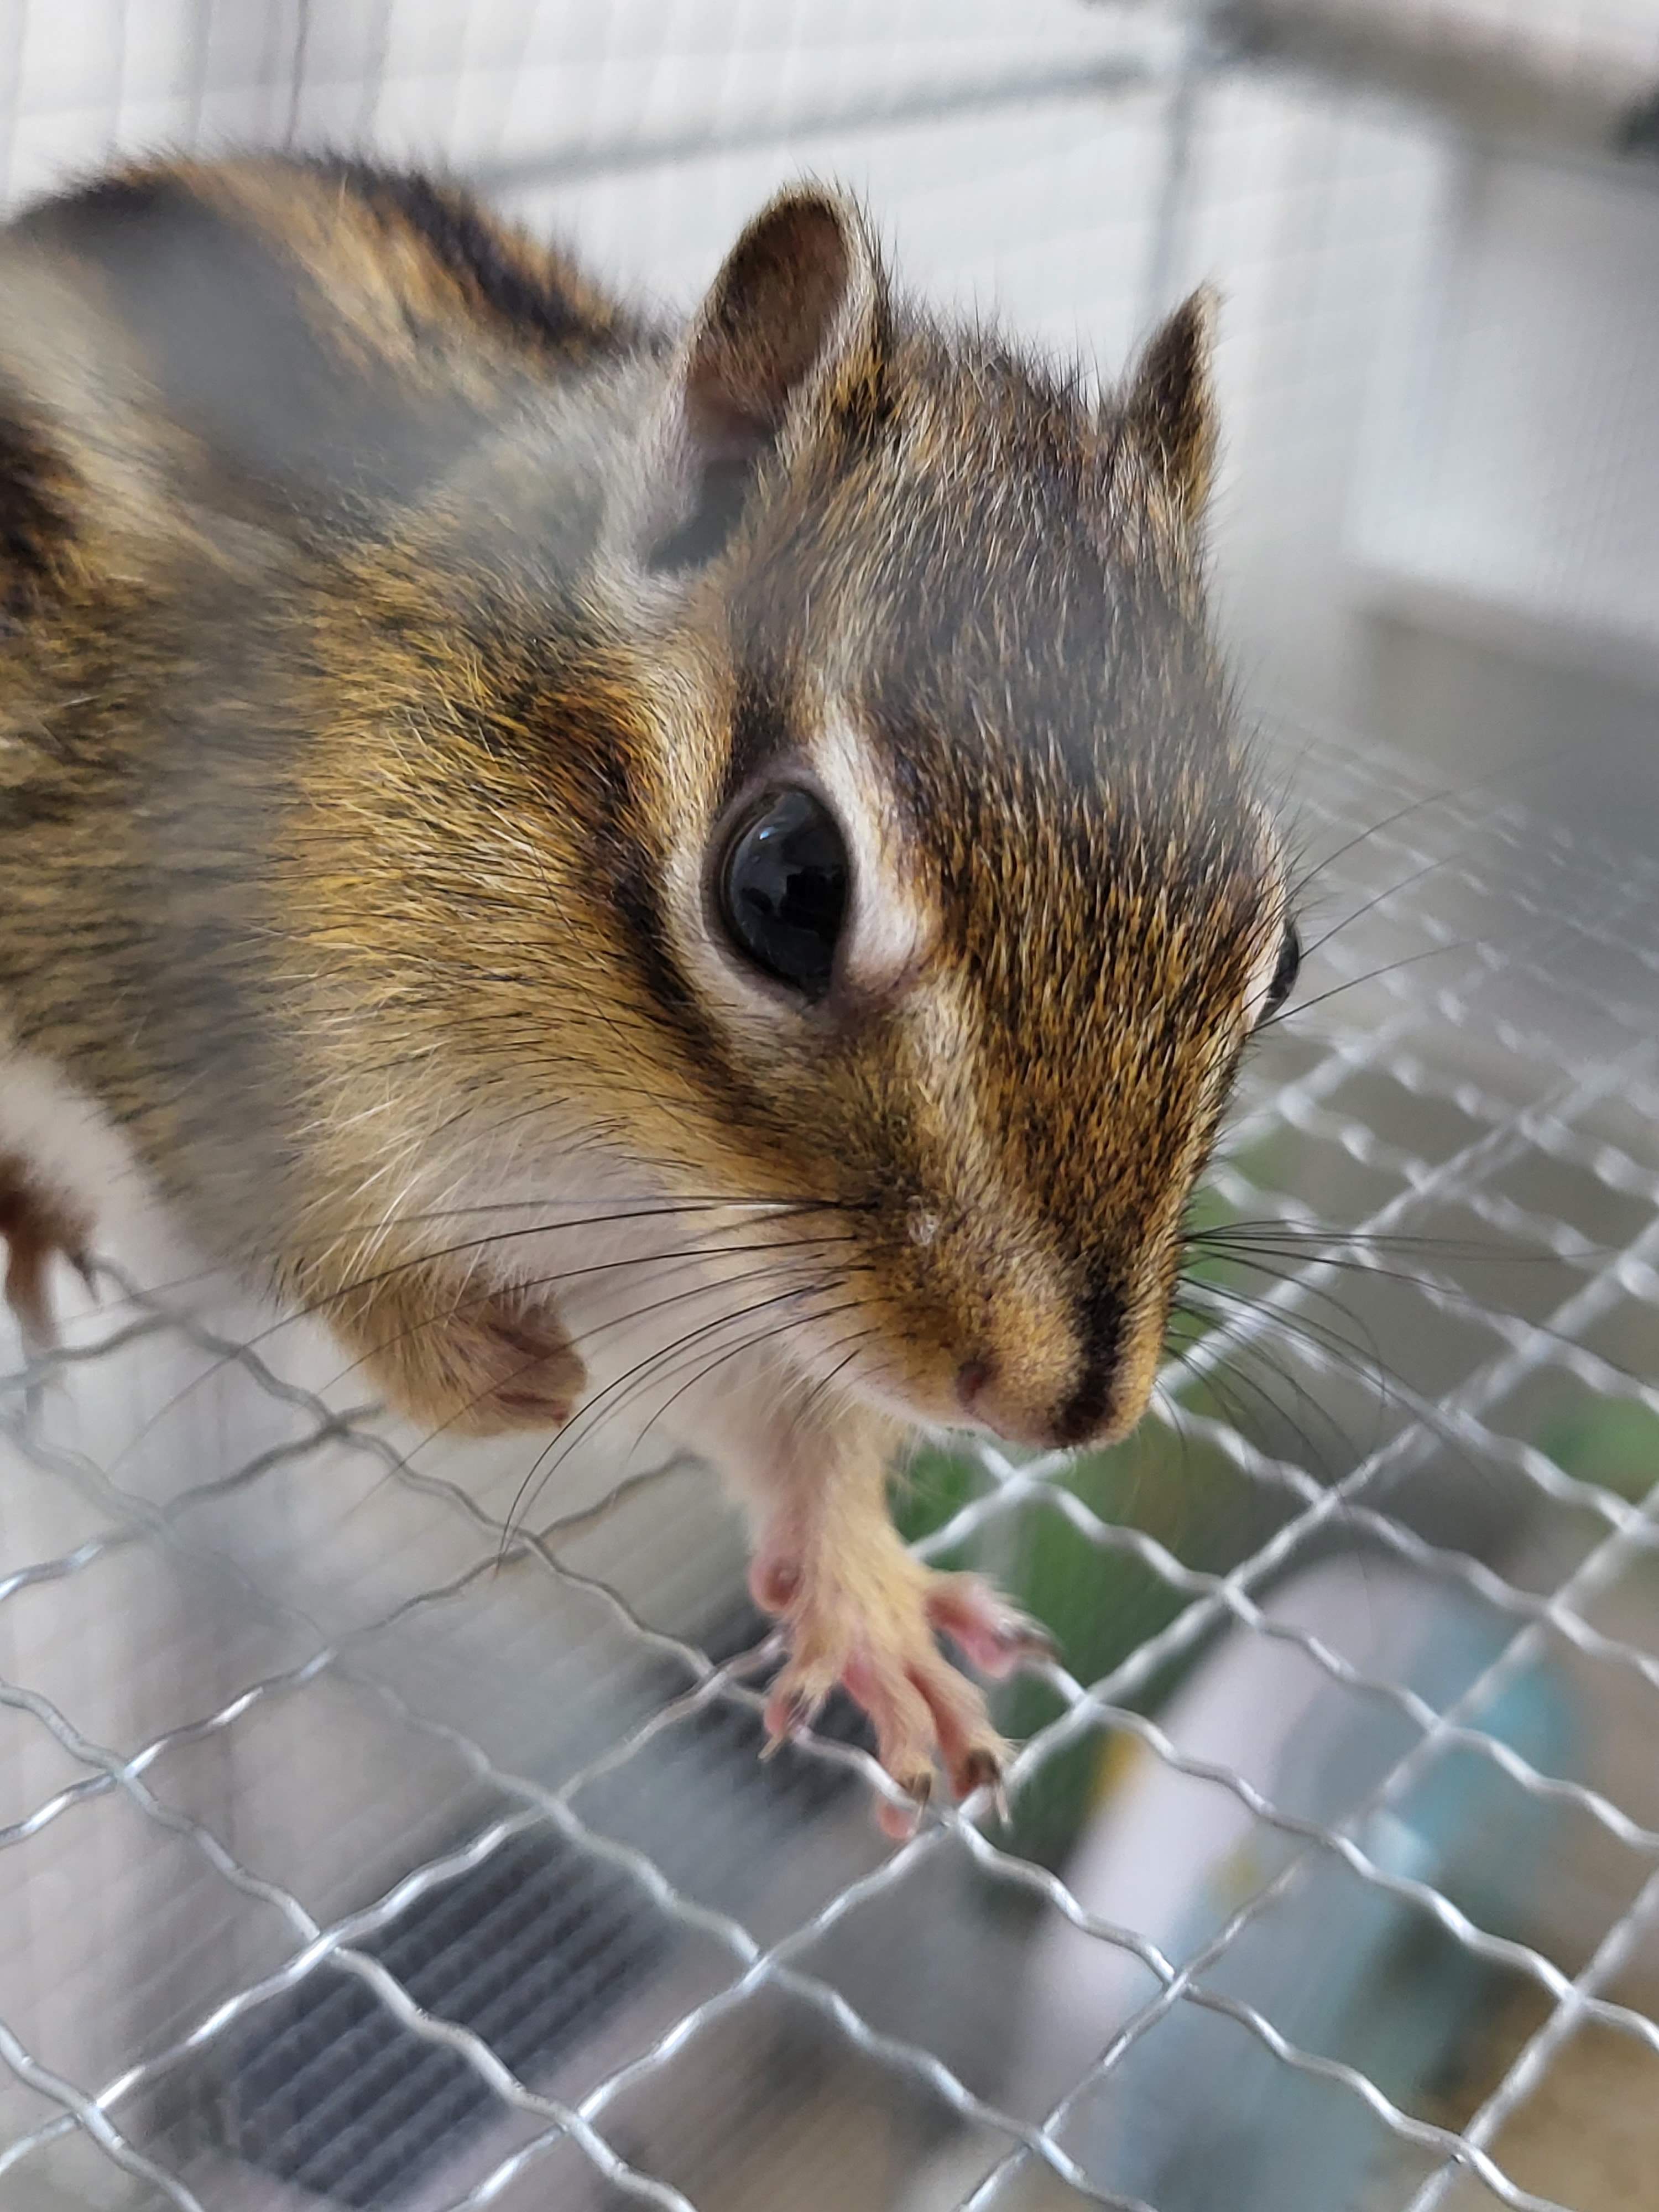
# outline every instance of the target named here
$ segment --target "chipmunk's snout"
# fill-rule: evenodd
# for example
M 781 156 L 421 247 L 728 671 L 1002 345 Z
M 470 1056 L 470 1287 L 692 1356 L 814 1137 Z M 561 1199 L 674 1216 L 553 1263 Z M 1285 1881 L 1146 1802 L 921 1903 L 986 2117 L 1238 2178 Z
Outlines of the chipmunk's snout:
M 1161 1329 L 1144 1318 L 1128 1320 L 1116 1299 L 1098 1296 L 1085 1299 L 1078 1320 L 1078 1351 L 1061 1380 L 1047 1363 L 1001 1358 L 989 1350 L 977 1352 L 957 1366 L 953 1386 L 963 1415 L 1012 1442 L 1048 1449 L 1115 1443 L 1130 1431 L 1144 1411 L 1154 1380 Z
M 1144 1408 L 1149 1389 L 1123 1372 L 1121 1361 L 1091 1364 L 1079 1382 L 1058 1397 L 1048 1393 L 1040 1398 L 1020 1388 L 1018 1378 L 1002 1379 L 994 1360 L 976 1357 L 962 1364 L 956 1376 L 956 1397 L 963 1416 L 1008 1441 L 1046 1449 L 1115 1442 L 1133 1428 Z

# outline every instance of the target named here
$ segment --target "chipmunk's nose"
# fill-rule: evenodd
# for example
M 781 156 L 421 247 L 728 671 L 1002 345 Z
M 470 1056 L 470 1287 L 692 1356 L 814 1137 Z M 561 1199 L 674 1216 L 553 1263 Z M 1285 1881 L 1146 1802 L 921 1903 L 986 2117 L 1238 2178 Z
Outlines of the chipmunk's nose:
M 1039 1386 L 1022 1388 L 1018 1376 L 1004 1375 L 990 1357 L 977 1357 L 963 1362 L 956 1372 L 954 1394 L 963 1414 L 1010 1442 L 1048 1449 L 1089 1442 L 1103 1427 L 1112 1427 L 1112 1393 L 1109 1377 L 1091 1373 L 1057 1401 Z
M 1132 1427 L 1143 1411 L 1155 1368 L 1158 1331 L 1127 1326 L 1116 1297 L 1099 1295 L 1086 1299 L 1078 1311 L 1075 1349 L 1063 1372 L 1028 1372 L 985 1350 L 963 1361 L 955 1372 L 954 1393 L 963 1414 L 1012 1442 L 1048 1449 L 1115 1441 Z
M 976 1413 L 981 1400 L 992 1378 L 993 1371 L 992 1363 L 985 1358 L 975 1358 L 963 1362 L 958 1370 L 956 1379 L 957 1398 L 964 1413 L 972 1415 Z

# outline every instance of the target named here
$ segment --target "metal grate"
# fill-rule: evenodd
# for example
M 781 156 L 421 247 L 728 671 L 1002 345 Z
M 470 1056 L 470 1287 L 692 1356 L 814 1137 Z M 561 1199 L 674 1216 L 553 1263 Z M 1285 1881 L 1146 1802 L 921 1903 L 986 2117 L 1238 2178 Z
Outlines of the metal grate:
M 879 1777 L 850 1729 L 755 1765 L 765 1647 L 717 1604 L 693 1633 L 650 1528 L 722 1526 L 695 1470 L 669 1468 L 526 1537 L 507 1524 L 502 1470 L 463 1456 L 434 1473 L 365 1414 L 281 1378 L 280 1333 L 257 1349 L 112 1277 L 62 1352 L 3 1386 L 10 1513 L 0 1606 L 16 1777 L 58 1753 L 52 1787 L 9 1794 L 0 1842 L 12 2101 L 0 2105 L 1 2197 L 98 2152 L 164 2202 L 381 2205 L 835 2203 L 844 2148 L 820 2167 L 809 2115 L 887 2129 L 888 2163 L 848 2203 L 1202 2205 L 1225 2170 L 1243 2205 L 1636 2204 L 1532 2185 L 1516 2117 L 1593 2037 L 1659 2063 L 1659 1392 L 1648 1383 L 1659 1294 L 1657 867 L 1620 863 L 1487 791 L 1449 798 L 1325 744 L 1300 772 L 1314 953 L 1296 1012 L 1253 1056 L 1215 1201 L 1284 1274 L 1242 1304 L 1218 1276 L 1217 1323 L 1170 1367 L 1146 1439 L 1089 1462 L 975 1453 L 919 1470 L 907 1504 L 930 1557 L 976 1557 L 1069 1606 L 1110 1607 L 1123 1649 L 1092 1677 L 1058 1662 L 1023 1691 L 1010 1829 L 981 1807 L 884 1850 L 865 1813 Z M 1121 1832 L 1149 1775 L 1237 1811 L 1219 1908 L 1174 1943 L 1169 1918 L 1092 1896 L 1076 1841 L 1054 1848 L 1055 1780 L 1080 1751 Z M 1275 1652 L 1326 1701 L 1296 1756 L 1205 1742 L 1204 1688 Z M 155 1409 L 133 1381 L 172 1348 L 236 1377 L 206 1437 L 158 1451 L 148 1484 L 111 1467 Z M 95 1657 L 104 1623 L 135 1601 L 137 1561 L 167 1583 L 166 1667 L 123 1705 Z M 1352 2028 L 1428 1998 L 1418 2041 L 1463 2022 L 1431 2078 Z M 1079 1955 L 1115 1961 L 1108 2009 L 1031 2058 L 1077 1990 Z M 363 1842 L 348 1771 L 361 1762 L 419 1799 Z M 1429 1673 L 1377 1624 L 1405 1588 L 1443 1647 Z M 526 1619 L 544 1639 L 547 1711 L 526 1724 Z M 296 1845 L 278 1801 L 339 1807 Z M 94 1873 L 86 1830 L 118 1808 L 129 1816 Z M 755 2179 L 781 2132 L 797 2195 Z M 1316 1602 L 1358 1567 L 1355 1613 Z M 1305 2188 L 1269 2182 L 1288 2142 Z M 1310 1221 L 1361 1224 L 1304 1249 Z M 83 1951 L 53 1920 L 88 1914 Z
M 1094 2203 L 1231 2212 L 1635 2211 L 1653 2201 L 1659 2023 L 1659 885 L 1646 768 L 1652 726 L 1650 198 L 1641 163 L 1659 54 L 1650 0 L 1281 0 L 1170 8 L 1037 0 L 862 0 L 834 9 L 446 0 L 14 0 L 0 9 L 0 189 L 10 198 L 141 146 L 342 143 L 458 166 L 630 283 L 692 298 L 742 219 L 782 177 L 814 167 L 866 191 L 918 288 L 1112 365 L 1188 282 L 1221 278 L 1228 466 L 1216 515 L 1222 590 L 1256 692 L 1331 700 L 1461 763 L 1431 774 L 1376 744 L 1273 729 L 1307 863 L 1298 1004 L 1255 1051 L 1201 1221 L 1212 1236 L 1155 1413 L 1129 1446 L 1083 1461 L 923 1453 L 895 1504 L 928 1557 L 984 1565 L 1055 1626 L 1065 1661 L 1002 1694 L 1001 1719 L 1021 1742 L 1007 1825 L 977 1804 L 890 1850 L 869 1817 L 878 1778 L 850 1709 L 765 1766 L 757 1758 L 768 1648 L 742 1596 L 741 1534 L 706 1470 L 571 1459 L 525 1533 L 522 1451 L 425 1448 L 357 1403 L 327 1344 L 198 1281 L 155 1221 L 120 1223 L 93 1304 L 67 1283 L 64 1347 L 33 1370 L 0 1340 L 0 2203 L 5 2212 L 677 2206 L 708 2212 L 1031 2212 Z M 1442 641 L 1355 705 L 1332 672 L 1364 656 L 1357 605 Z M 1443 639 L 1516 647 L 1524 672 L 1472 690 Z M 1612 757 L 1622 716 L 1640 738 L 1640 775 Z M 1447 792 L 1538 741 L 1548 757 Z

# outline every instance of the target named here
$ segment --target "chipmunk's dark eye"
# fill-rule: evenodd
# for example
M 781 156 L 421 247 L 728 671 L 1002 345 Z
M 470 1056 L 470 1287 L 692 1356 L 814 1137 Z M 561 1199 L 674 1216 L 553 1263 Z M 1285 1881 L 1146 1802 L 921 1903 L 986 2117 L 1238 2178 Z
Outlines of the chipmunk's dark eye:
M 845 844 L 835 818 L 811 792 L 793 787 L 775 794 L 740 825 L 726 852 L 717 884 L 720 917 L 736 950 L 754 966 L 813 1000 L 828 992 L 847 903 L 849 871 Z
M 1286 921 L 1277 963 L 1266 993 L 1259 1021 L 1278 1012 L 1288 998 L 1298 975 L 1301 959 L 1301 945 L 1295 922 Z

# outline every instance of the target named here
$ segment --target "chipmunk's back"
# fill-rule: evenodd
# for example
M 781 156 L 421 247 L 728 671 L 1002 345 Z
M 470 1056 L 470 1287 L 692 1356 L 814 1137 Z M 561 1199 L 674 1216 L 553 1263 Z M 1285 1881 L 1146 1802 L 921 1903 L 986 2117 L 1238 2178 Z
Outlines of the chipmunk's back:
M 128 361 L 160 412 L 197 445 L 226 496 L 281 510 L 309 495 L 344 514 L 416 492 L 453 459 L 457 447 L 530 389 L 611 362 L 650 342 L 647 331 L 605 298 L 565 259 L 487 220 L 467 197 L 425 180 L 348 162 L 252 161 L 118 173 L 24 215 L 8 234 L 8 264 L 43 258 Z

